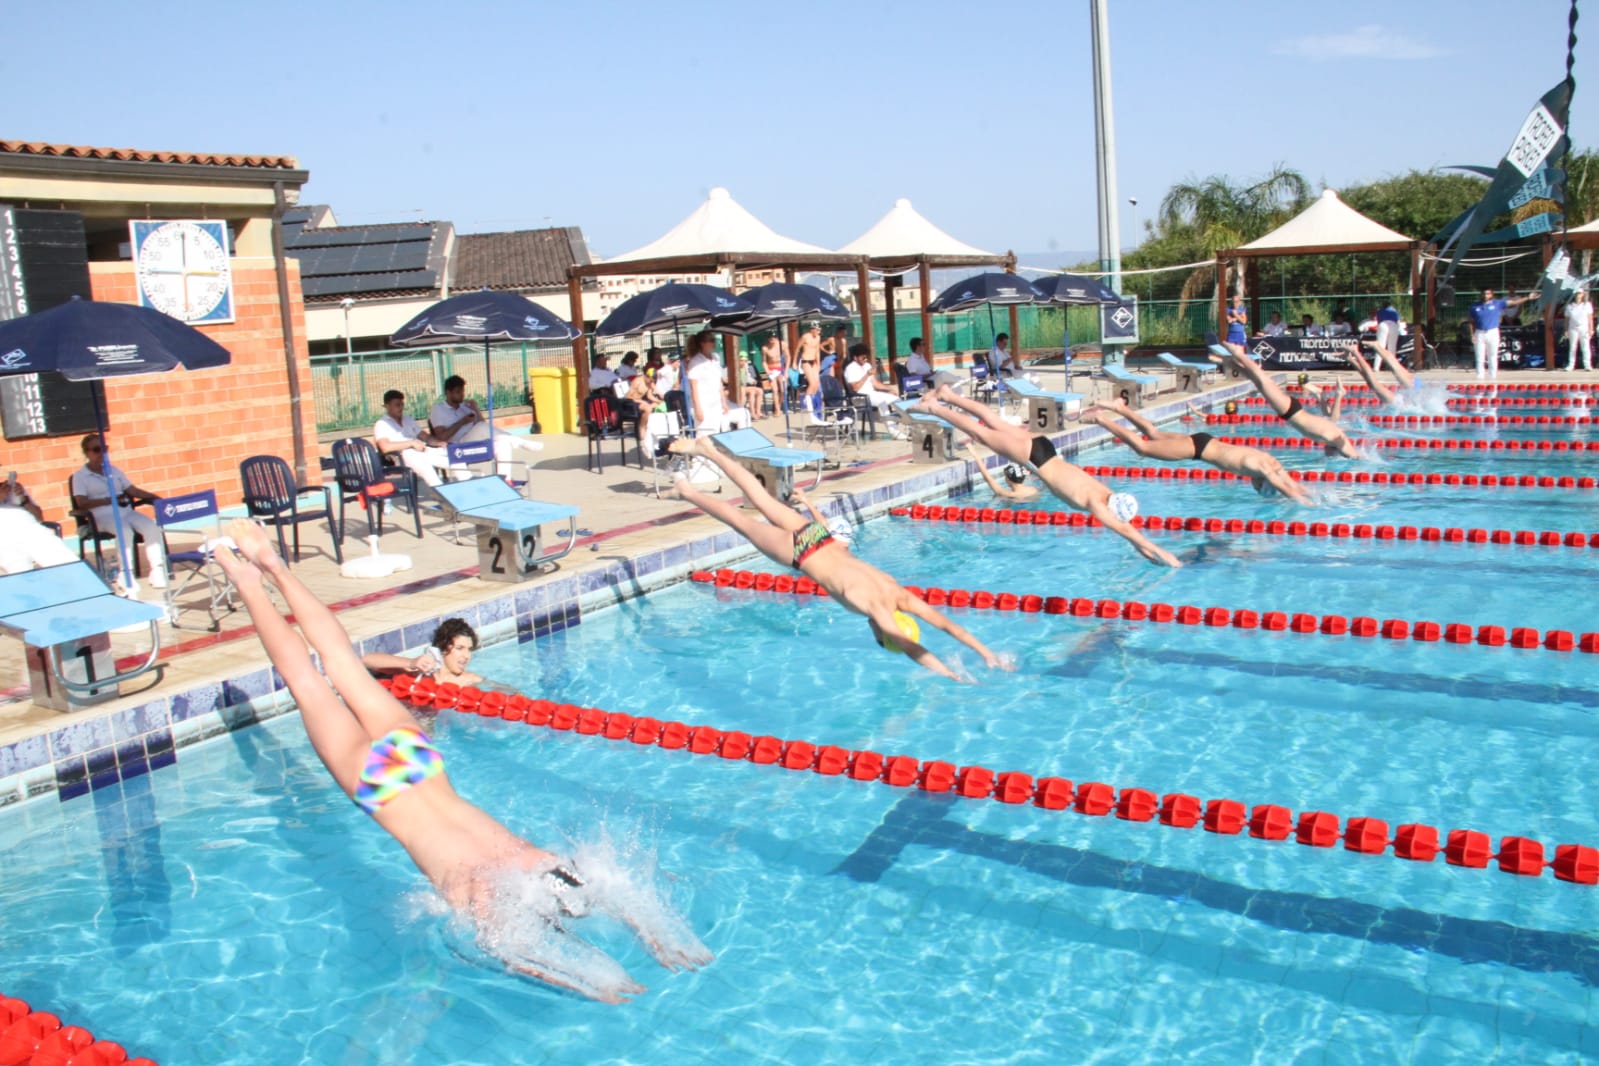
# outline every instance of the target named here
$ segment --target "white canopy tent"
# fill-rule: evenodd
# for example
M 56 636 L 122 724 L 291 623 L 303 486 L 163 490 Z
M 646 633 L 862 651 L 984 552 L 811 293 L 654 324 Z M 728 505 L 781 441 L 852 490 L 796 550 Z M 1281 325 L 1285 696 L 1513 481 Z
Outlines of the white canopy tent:
M 695 210 L 654 242 L 600 262 L 572 266 L 567 270 L 573 327 L 583 330 L 582 279 L 607 275 L 663 274 L 715 274 L 736 269 L 783 269 L 791 282 L 796 269 L 827 271 L 855 270 L 863 283 L 868 273 L 863 257 L 839 253 L 778 234 L 732 198 L 727 188 L 715 187 Z M 588 364 L 586 336 L 581 333 L 572 343 L 579 395 L 587 395 Z M 724 342 L 730 386 L 736 388 L 740 373 L 738 349 L 729 336 Z M 867 318 L 865 339 L 870 343 L 870 322 Z
M 925 309 L 932 299 L 930 271 L 934 267 L 1001 265 L 1008 271 L 1015 270 L 1015 256 L 1009 253 L 1002 255 L 985 251 L 956 239 L 932 223 L 914 209 L 909 199 L 901 198 L 874 225 L 854 240 L 840 248 L 841 253 L 864 256 L 872 269 L 882 274 L 887 330 L 887 358 L 897 356 L 897 323 L 894 311 L 893 290 L 902 284 L 903 275 L 914 269 L 918 270 L 921 290 L 922 336 L 927 339 L 929 358 L 933 353 L 931 316 Z M 864 279 L 858 287 L 858 305 L 863 321 L 869 321 L 871 313 L 870 294 Z M 1016 311 L 1011 308 L 1011 332 L 1016 333 Z

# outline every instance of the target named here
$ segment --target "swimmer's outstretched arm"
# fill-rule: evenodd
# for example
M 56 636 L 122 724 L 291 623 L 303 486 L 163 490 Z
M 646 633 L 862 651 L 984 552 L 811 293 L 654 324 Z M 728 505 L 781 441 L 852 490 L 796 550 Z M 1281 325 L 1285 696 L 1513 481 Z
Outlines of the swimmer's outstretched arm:
M 1182 564 L 1173 554 L 1157 546 L 1136 528 L 1118 518 L 1103 500 L 1096 498 L 1089 501 L 1086 510 L 1103 524 L 1109 530 L 1123 537 L 1149 562 L 1178 569 Z
M 425 651 L 414 657 L 408 657 L 374 652 L 364 653 L 361 657 L 362 664 L 368 671 L 379 674 L 402 673 L 428 674 L 440 668 L 437 658 L 429 651 Z
M 977 455 L 975 446 L 969 439 L 964 445 L 965 449 L 972 453 L 972 459 L 977 470 L 990 489 L 995 495 L 1005 499 L 1016 499 L 1016 494 L 999 484 L 987 469 L 982 457 Z
M 989 667 L 1003 669 L 1013 669 L 968 631 L 917 597 L 906 592 L 897 606 L 898 609 L 913 615 L 961 642 L 981 656 Z M 895 632 L 891 616 L 885 631 L 891 633 Z
M 1373 348 L 1377 353 L 1381 361 L 1393 375 L 1403 388 L 1407 389 L 1413 387 L 1416 379 L 1412 373 L 1399 363 L 1396 353 L 1384 347 L 1374 344 Z
M 796 484 L 791 491 L 791 497 L 800 504 L 813 521 L 823 525 L 827 525 L 827 520 L 818 510 L 803 488 Z
M 1372 368 L 1362 356 L 1358 345 L 1351 343 L 1345 346 L 1346 352 L 1352 364 L 1365 382 L 1383 403 L 1392 404 L 1395 398 L 1394 393 L 1381 383 L 1376 376 Z

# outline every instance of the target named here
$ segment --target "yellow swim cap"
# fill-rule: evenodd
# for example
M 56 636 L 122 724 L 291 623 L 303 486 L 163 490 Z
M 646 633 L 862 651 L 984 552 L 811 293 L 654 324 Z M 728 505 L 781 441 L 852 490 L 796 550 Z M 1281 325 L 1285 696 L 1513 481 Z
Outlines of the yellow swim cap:
M 896 626 L 900 633 L 913 642 L 919 641 L 920 631 L 918 622 L 915 618 L 904 612 L 896 610 L 893 615 Z M 904 653 L 906 649 L 886 633 L 879 636 L 879 643 L 887 650 L 894 653 Z

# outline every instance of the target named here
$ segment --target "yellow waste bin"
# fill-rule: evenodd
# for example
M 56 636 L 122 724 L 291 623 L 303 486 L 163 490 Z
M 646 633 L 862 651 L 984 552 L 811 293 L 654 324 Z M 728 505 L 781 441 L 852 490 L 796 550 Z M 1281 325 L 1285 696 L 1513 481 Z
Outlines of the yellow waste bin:
M 579 431 L 581 418 L 576 396 L 576 370 L 570 367 L 534 367 L 529 369 L 529 389 L 535 409 L 535 417 L 540 427 L 539 432 L 550 433 L 575 433 Z

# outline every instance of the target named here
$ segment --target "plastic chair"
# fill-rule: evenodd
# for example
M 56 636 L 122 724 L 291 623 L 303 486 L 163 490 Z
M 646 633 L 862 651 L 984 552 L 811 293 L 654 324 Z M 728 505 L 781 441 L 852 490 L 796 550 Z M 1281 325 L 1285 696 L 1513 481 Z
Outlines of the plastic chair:
M 299 525 L 304 522 L 324 519 L 328 522 L 336 562 L 343 563 L 339 529 L 332 514 L 331 491 L 325 486 L 297 485 L 287 462 L 276 456 L 253 456 L 240 463 L 240 471 L 245 506 L 249 515 L 260 519 L 276 529 L 281 556 L 290 561 L 282 527 L 286 524 L 293 526 L 294 561 L 298 561 L 300 550 Z M 306 509 L 301 506 L 300 496 L 319 492 L 324 502 L 319 509 Z
M 346 438 L 333 443 L 332 452 L 335 479 L 339 490 L 337 529 L 340 542 L 347 535 L 345 505 L 353 500 L 365 500 L 369 537 L 374 531 L 381 536 L 385 511 L 389 500 L 404 496 L 413 517 L 416 537 L 422 538 L 416 475 L 407 467 L 385 468 L 377 448 L 366 438 Z M 384 497 L 370 497 L 363 495 L 368 487 L 385 481 L 394 485 L 391 495 Z
M 102 575 L 107 574 L 102 545 L 109 541 L 116 541 L 115 529 L 100 530 L 91 511 L 69 507 L 68 514 L 75 522 L 80 560 L 86 560 L 86 550 L 92 545 L 96 555 L 96 572 Z M 133 537 L 133 564 L 135 577 L 143 576 L 144 570 L 141 563 L 142 553 L 137 550 L 143 539 L 142 535 L 128 531 Z M 70 502 L 72 495 L 71 477 L 67 482 L 67 496 Z M 150 506 L 142 502 L 134 506 Z M 60 533 L 60 528 L 58 524 L 55 529 Z
M 615 398 L 596 393 L 587 398 L 584 405 L 588 450 L 588 469 L 594 470 L 598 460 L 598 470 L 603 471 L 602 445 L 606 440 L 617 440 L 619 447 L 619 457 L 622 465 L 626 466 L 626 446 L 630 435 L 636 439 L 636 426 L 631 433 L 625 427 Z

